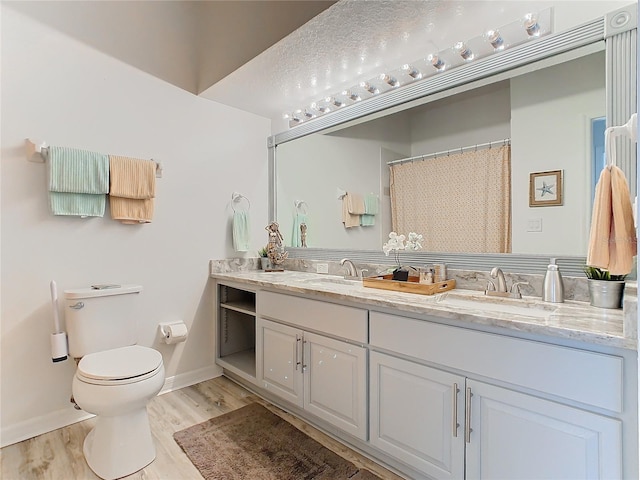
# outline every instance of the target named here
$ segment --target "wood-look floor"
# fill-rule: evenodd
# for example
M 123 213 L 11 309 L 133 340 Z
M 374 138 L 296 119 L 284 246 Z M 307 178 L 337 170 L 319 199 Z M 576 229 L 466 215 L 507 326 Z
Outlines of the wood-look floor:
M 225 377 L 219 377 L 214 379 L 156 397 L 148 405 L 151 427 L 156 444 L 157 454 L 155 461 L 142 470 L 124 478 L 146 480 L 156 479 L 175 480 L 195 480 L 203 478 L 174 440 L 173 433 L 216 416 L 241 407 L 252 402 L 259 402 L 289 421 L 313 438 L 358 466 L 367 468 L 385 480 L 401 480 L 401 478 L 329 437 L 302 421 L 273 406 Z M 19 443 L 0 449 L 0 479 L 5 480 L 34 480 L 38 479 L 65 480 L 94 480 L 99 478 L 88 467 L 83 457 L 82 448 L 84 438 L 94 425 L 95 419 L 89 419 Z

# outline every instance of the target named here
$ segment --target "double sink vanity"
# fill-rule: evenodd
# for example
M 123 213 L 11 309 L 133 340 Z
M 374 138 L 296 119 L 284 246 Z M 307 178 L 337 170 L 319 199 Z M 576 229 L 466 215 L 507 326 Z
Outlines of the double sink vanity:
M 212 261 L 211 275 L 215 286 L 217 345 L 216 361 L 230 378 L 406 477 L 414 479 L 515 478 L 621 479 L 638 477 L 637 402 L 637 334 L 625 328 L 625 311 L 593 308 L 587 302 L 569 301 L 557 304 L 541 302 L 539 297 L 507 298 L 488 296 L 482 291 L 457 289 L 430 296 L 366 288 L 361 280 L 298 271 L 268 272 L 253 270 L 217 273 Z

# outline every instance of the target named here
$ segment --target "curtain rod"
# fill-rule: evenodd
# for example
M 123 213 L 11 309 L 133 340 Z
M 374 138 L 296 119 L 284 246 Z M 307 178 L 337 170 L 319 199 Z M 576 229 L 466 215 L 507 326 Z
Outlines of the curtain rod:
M 494 141 L 457 148 L 434 153 L 405 158 L 387 162 L 388 166 L 400 164 L 407 162 L 412 162 L 418 160 L 425 160 L 429 158 L 435 158 L 449 155 L 453 153 L 463 153 L 467 151 L 488 148 L 501 144 L 502 145 L 510 145 L 511 139 L 507 137 L 506 139 Z

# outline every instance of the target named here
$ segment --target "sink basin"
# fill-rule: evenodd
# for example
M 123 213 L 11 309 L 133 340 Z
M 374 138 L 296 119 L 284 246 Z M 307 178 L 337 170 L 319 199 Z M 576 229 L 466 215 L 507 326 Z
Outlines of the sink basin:
M 501 299 L 483 296 L 472 296 L 466 297 L 461 295 L 449 294 L 444 294 L 438 299 L 438 303 L 443 305 L 485 312 L 491 312 L 504 313 L 539 318 L 543 319 L 549 317 L 555 312 L 556 307 L 550 305 L 528 302 L 525 300 Z

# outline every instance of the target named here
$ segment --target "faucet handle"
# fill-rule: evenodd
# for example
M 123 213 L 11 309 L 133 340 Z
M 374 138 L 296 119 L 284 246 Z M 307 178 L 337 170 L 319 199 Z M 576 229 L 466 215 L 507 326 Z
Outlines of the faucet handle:
M 489 291 L 496 291 L 496 289 L 495 285 L 492 281 L 488 281 L 486 290 Z
M 360 272 L 360 277 L 363 278 L 365 277 L 364 273 L 370 271 L 367 269 L 361 269 Z
M 520 285 L 530 285 L 530 283 L 528 282 L 514 282 L 511 287 L 511 288 L 510 292 L 518 295 L 521 297 Z

